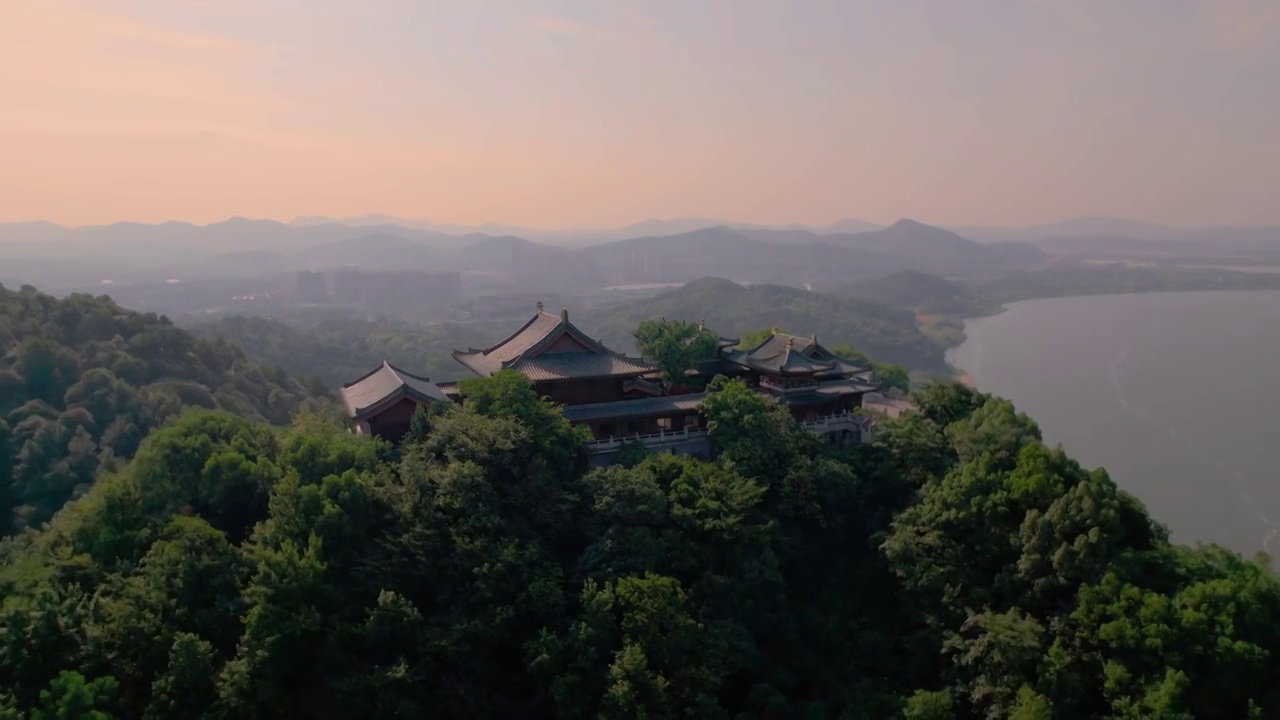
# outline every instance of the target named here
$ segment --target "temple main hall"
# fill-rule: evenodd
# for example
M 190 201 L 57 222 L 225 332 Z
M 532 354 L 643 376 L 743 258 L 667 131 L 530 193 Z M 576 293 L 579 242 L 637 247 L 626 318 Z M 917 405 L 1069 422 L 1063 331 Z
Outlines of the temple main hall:
M 538 394 L 561 406 L 567 420 L 590 428 L 593 454 L 608 456 L 630 441 L 640 442 L 653 449 L 692 454 L 709 452 L 706 429 L 700 410 L 704 392 L 671 393 L 661 382 L 657 364 L 617 353 L 572 324 L 567 309 L 548 314 L 539 302 L 533 316 L 511 335 L 489 347 L 453 351 L 453 358 L 475 375 L 485 377 L 507 369 L 525 376 Z M 756 391 L 771 396 L 789 408 L 794 418 L 832 442 L 865 441 L 870 431 L 869 419 L 858 412 L 865 394 L 878 390 L 871 368 L 833 354 L 814 338 L 775 333 L 757 346 L 743 349 L 735 338 L 720 338 L 717 356 L 691 372 L 707 380 L 720 375 L 741 379 Z M 406 434 L 416 407 L 441 402 L 464 403 L 455 382 L 433 382 L 427 378 L 385 363 L 342 387 L 341 396 L 356 433 L 397 441 Z

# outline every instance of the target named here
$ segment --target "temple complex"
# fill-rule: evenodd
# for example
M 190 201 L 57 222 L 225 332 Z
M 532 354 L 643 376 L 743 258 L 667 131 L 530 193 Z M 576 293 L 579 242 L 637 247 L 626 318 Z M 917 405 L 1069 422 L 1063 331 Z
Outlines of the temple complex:
M 547 313 L 539 302 L 535 314 L 510 336 L 489 347 L 453 351 L 453 357 L 476 376 L 487 377 L 506 369 L 527 377 L 537 393 L 562 406 L 566 419 L 591 429 L 593 453 L 604 457 L 617 452 L 627 441 L 639 441 L 654 449 L 693 454 L 710 454 L 710 444 L 701 412 L 702 392 L 672 393 L 662 385 L 657 364 L 615 352 L 571 323 L 566 309 L 557 314 Z M 870 368 L 837 356 L 818 343 L 817 338 L 776 333 L 755 347 L 741 349 L 737 339 L 721 338 L 716 356 L 689 373 L 701 382 L 720 375 L 741 379 L 756 391 L 771 396 L 789 408 L 795 418 L 832 442 L 861 441 L 870 434 L 869 420 L 858 412 L 864 395 L 878 389 Z M 342 388 L 341 395 L 357 432 L 398 441 L 406 432 L 416 406 L 440 402 L 464 402 L 453 382 L 438 383 L 385 364 Z

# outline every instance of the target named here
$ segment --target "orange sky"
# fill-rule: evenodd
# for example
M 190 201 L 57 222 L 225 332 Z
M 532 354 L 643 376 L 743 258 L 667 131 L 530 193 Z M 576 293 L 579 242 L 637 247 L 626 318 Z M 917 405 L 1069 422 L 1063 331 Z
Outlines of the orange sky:
M 179 219 L 205 223 L 235 215 L 289 219 L 301 215 L 349 216 L 375 212 L 446 222 L 585 228 L 686 214 L 760 223 L 826 223 L 845 216 L 885 222 L 904 216 L 940 223 L 1028 224 L 1081 215 L 1121 215 L 1178 224 L 1280 223 L 1280 144 L 1274 137 L 1280 122 L 1280 4 L 1271 0 L 1004 0 L 988 3 L 809 0 L 795 4 L 755 0 L 596 0 L 439 2 L 316 0 L 33 0 L 0 4 L 0 221 L 46 219 L 68 224 Z

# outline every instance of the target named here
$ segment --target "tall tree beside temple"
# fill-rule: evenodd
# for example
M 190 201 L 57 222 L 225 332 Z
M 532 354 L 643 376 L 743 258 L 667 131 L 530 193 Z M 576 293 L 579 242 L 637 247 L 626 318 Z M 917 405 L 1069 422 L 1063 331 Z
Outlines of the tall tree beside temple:
M 703 326 L 686 321 L 663 320 L 649 320 L 641 322 L 634 334 L 637 347 L 645 359 L 659 364 L 665 382 L 684 384 L 689 381 L 685 375 L 701 363 L 716 358 L 719 338 Z

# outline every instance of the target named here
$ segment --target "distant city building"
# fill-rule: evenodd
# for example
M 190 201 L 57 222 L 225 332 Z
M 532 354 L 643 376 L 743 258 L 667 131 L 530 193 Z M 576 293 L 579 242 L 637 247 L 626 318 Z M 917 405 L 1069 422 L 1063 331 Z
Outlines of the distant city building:
M 329 297 L 326 277 L 323 272 L 302 271 L 296 275 L 292 296 L 295 303 L 323 303 L 328 301 Z

